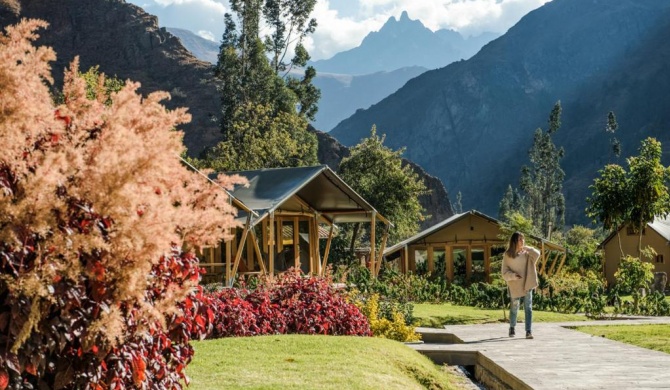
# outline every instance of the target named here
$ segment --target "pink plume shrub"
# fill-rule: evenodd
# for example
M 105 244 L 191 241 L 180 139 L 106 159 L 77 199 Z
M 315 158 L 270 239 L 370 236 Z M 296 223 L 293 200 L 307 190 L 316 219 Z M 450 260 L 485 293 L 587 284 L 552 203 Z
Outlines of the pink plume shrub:
M 200 303 L 201 291 L 196 287 L 200 273 L 196 257 L 180 248 L 215 243 L 225 237 L 236 222 L 225 193 L 182 165 L 178 156 L 183 153 L 182 134 L 174 129 L 190 119 L 185 109 L 168 110 L 159 103 L 170 96 L 162 91 L 143 97 L 136 93 L 139 84 L 129 82 L 109 99 L 101 92 L 96 100 L 87 99 L 85 82 L 78 75 L 76 59 L 65 76 L 63 105 L 55 106 L 47 89 L 51 80 L 49 62 L 56 58 L 52 49 L 32 46 L 36 30 L 47 25 L 37 20 L 25 20 L 0 34 L 0 275 L 0 388 L 107 389 L 131 387 L 161 389 L 181 388 L 184 370 L 194 352 L 188 343 L 191 337 L 202 337 L 213 329 L 214 312 Z M 241 179 L 220 177 L 221 185 L 227 188 Z

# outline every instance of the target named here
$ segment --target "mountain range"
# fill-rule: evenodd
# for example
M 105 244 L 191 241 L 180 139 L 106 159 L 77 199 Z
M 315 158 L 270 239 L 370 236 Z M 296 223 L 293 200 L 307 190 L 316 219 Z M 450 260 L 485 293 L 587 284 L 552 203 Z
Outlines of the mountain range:
M 563 109 L 562 126 L 554 137 L 556 143 L 566 149 L 562 165 L 566 173 L 565 190 L 568 223 L 587 223 L 583 211 L 590 184 L 600 168 L 609 161 L 625 165 L 624 157 L 636 154 L 641 139 L 652 135 L 665 144 L 664 161 L 668 159 L 670 112 L 668 105 L 670 50 L 670 3 L 666 0 L 554 0 L 526 15 L 504 35 L 488 44 L 469 60 L 459 61 L 442 68 L 426 72 L 408 82 L 396 92 L 368 109 L 358 111 L 333 129 L 330 134 L 345 145 L 354 145 L 367 136 L 372 125 L 377 124 L 378 133 L 386 135 L 386 143 L 393 148 L 407 147 L 406 156 L 443 180 L 452 193 L 462 192 L 464 208 L 474 208 L 496 216 L 498 204 L 508 185 L 517 185 L 522 164 L 529 165 L 528 151 L 532 144 L 534 131 L 539 127 L 546 129 L 548 116 L 555 102 L 561 101 Z M 622 142 L 623 156 L 617 159 L 609 151 L 609 136 L 604 132 L 608 111 L 615 111 L 621 128 L 616 135 Z
M 318 111 L 312 125 L 320 130 L 329 131 L 341 121 L 352 115 L 359 109 L 367 108 L 394 92 L 412 78 L 430 69 L 444 66 L 456 60 L 468 58 L 478 51 L 483 45 L 499 35 L 492 33 L 483 33 L 475 37 L 465 38 L 456 31 L 443 29 L 434 32 L 425 27 L 420 21 L 410 19 L 407 13 L 403 12 L 399 20 L 391 16 L 379 31 L 369 33 L 359 46 L 345 52 L 339 53 L 329 59 L 316 61 L 311 63 L 318 72 L 313 84 L 322 91 Z M 178 37 L 184 46 L 198 58 L 216 64 L 219 49 L 218 44 L 203 38 L 188 30 L 168 27 L 167 31 Z
M 410 19 L 406 11 L 401 14 L 400 18 L 390 17 L 379 31 L 368 34 L 359 46 L 343 52 L 338 53 L 328 59 L 310 62 L 318 72 L 357 75 L 368 74 L 383 71 L 392 71 L 405 67 L 412 67 L 417 66 L 429 69 L 439 68 L 458 60 L 470 58 L 485 44 L 499 35 L 494 33 L 483 33 L 477 36 L 465 38 L 456 31 L 443 29 L 434 32 L 423 25 L 421 21 Z

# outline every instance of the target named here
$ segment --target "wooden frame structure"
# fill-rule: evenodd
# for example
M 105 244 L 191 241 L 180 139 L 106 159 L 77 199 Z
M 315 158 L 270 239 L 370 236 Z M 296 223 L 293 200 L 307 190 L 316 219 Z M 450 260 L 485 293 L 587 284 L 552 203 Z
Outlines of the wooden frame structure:
M 212 248 L 203 248 L 200 254 L 204 260 L 200 264 L 207 269 L 207 280 L 224 280 L 230 285 L 236 276 L 254 274 L 273 275 L 293 267 L 300 269 L 306 274 L 323 275 L 328 261 L 331 243 L 338 223 L 370 223 L 372 233 L 379 221 L 386 226 L 382 242 L 382 250 L 372 254 L 370 267 L 375 275 L 379 269 L 388 231 L 391 223 L 354 191 L 326 165 L 312 167 L 280 168 L 228 173 L 244 176 L 249 180 L 249 187 L 238 186 L 230 192 L 233 203 L 239 210 L 238 219 L 244 226 L 235 230 L 231 240 Z M 321 250 L 320 240 L 326 240 L 325 245 Z M 376 245 L 373 232 L 371 247 Z
M 434 272 L 438 261 L 444 261 L 444 272 L 448 280 L 468 284 L 472 282 L 491 282 L 491 258 L 504 250 L 507 242 L 498 238 L 501 234 L 500 221 L 474 210 L 455 215 L 387 249 L 384 253 L 384 258 L 388 261 L 397 261 L 396 265 L 402 273 L 416 272 L 419 263 L 429 272 Z M 560 271 L 566 259 L 566 252 L 564 248 L 541 238 L 532 236 L 537 241 L 541 255 L 538 266 L 538 272 L 550 276 Z

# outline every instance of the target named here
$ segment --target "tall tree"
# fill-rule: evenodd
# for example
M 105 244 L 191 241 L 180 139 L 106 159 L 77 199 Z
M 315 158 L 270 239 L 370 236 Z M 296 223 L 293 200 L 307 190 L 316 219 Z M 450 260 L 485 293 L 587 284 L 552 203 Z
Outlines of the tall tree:
M 653 138 L 646 138 L 642 143 L 639 156 L 635 156 L 628 159 L 629 171 L 629 186 L 631 204 L 630 215 L 630 221 L 636 226 L 639 236 L 638 253 L 642 252 L 642 239 L 643 229 L 647 223 L 652 222 L 655 216 L 670 213 L 670 196 L 667 185 L 670 171 L 661 164 L 661 143 Z
M 404 149 L 394 151 L 383 145 L 385 136 L 377 137 L 375 125 L 371 130 L 371 135 L 352 148 L 350 156 L 342 160 L 339 167 L 339 173 L 346 182 L 378 211 L 393 223 L 394 227 L 389 234 L 389 241 L 393 243 L 408 237 L 416 233 L 419 227 L 419 221 L 423 219 L 423 209 L 419 202 L 418 197 L 426 192 L 426 186 L 416 173 L 407 165 L 402 165 L 402 156 Z M 351 242 L 353 247 L 357 239 L 360 226 L 356 224 Z
M 614 164 L 610 164 L 598 172 L 600 176 L 596 178 L 591 186 L 592 194 L 587 200 L 588 205 L 586 211 L 587 216 L 602 223 L 604 228 L 609 232 L 613 229 L 617 231 L 617 236 L 622 257 L 624 254 L 618 229 L 623 224 L 628 220 L 628 212 L 627 208 L 630 203 L 629 194 L 629 187 L 627 173 L 621 166 Z
M 588 216 L 603 223 L 606 229 L 618 229 L 622 225 L 629 225 L 635 228 L 639 236 L 638 243 L 638 255 L 642 252 L 642 238 L 643 230 L 647 223 L 652 222 L 656 216 L 670 213 L 670 193 L 668 189 L 668 183 L 670 179 L 670 168 L 664 167 L 661 163 L 661 144 L 655 138 L 648 138 L 642 141 L 638 156 L 634 156 L 627 159 L 628 171 L 616 164 L 607 165 L 603 170 L 599 171 L 600 176 L 594 180 L 594 184 L 589 187 L 593 190 L 591 198 L 587 198 L 588 207 L 586 211 Z
M 214 70 L 221 96 L 221 128 L 224 138 L 222 143 L 206 152 L 205 160 L 196 165 L 216 168 L 225 167 L 235 170 L 282 166 L 302 166 L 316 163 L 316 137 L 307 131 L 307 120 L 314 118 L 320 93 L 312 83 L 317 72 L 311 67 L 306 67 L 303 78 L 295 78 L 289 71 L 294 67 L 305 67 L 310 57 L 302 44 L 304 38 L 313 32 L 317 22 L 309 17 L 317 0 L 230 0 L 233 13 L 224 15 L 225 27 L 217 63 Z M 292 150 L 286 151 L 284 159 L 277 155 L 279 150 L 302 142 L 297 154 Z M 295 54 L 289 63 L 285 61 L 285 56 L 291 49 Z M 260 25 L 270 32 L 262 36 Z M 236 158 L 242 158 L 239 164 L 234 163 Z M 256 158 L 249 153 L 259 153 Z
M 509 215 L 514 212 L 524 215 L 526 214 L 525 212 L 524 199 L 518 190 L 509 185 L 504 195 L 499 204 L 499 210 L 498 214 L 499 220 L 504 221 L 509 221 Z
M 562 229 L 564 225 L 565 201 L 562 192 L 562 187 L 565 174 L 559 164 L 564 155 L 564 148 L 557 148 L 553 142 L 552 137 L 561 126 L 560 118 L 562 109 L 560 101 L 555 104 L 550 114 L 548 122 L 549 126 L 546 132 L 539 128 L 535 132 L 533 145 L 529 151 L 531 167 L 526 166 L 522 167 L 520 186 L 525 193 L 528 201 L 528 215 L 544 236 L 550 236 L 551 229 Z

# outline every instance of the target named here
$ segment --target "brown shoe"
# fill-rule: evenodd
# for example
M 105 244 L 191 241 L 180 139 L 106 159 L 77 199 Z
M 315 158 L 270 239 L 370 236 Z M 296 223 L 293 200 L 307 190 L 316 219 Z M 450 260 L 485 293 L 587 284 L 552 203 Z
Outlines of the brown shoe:
M 529 331 L 527 331 L 526 334 L 526 339 L 532 339 L 534 338 L 531 332 Z

